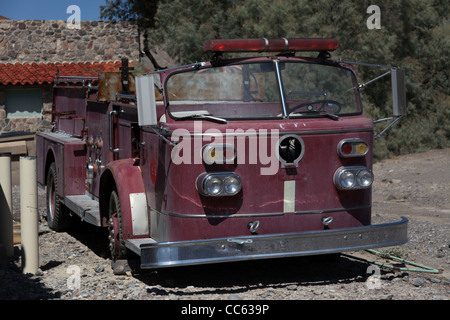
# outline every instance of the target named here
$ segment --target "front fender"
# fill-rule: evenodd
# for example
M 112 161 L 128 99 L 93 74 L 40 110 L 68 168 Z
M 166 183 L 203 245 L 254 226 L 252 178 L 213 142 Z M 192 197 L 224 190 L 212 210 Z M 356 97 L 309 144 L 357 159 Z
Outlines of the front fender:
M 115 189 L 119 197 L 122 213 L 122 218 L 123 234 L 124 240 L 144 236 L 149 236 L 149 220 L 146 195 L 141 170 L 134 159 L 124 159 L 109 163 L 106 167 L 101 179 L 100 185 L 102 190 L 109 188 L 110 192 L 104 193 L 100 200 L 102 202 L 106 200 L 108 204 L 111 192 Z

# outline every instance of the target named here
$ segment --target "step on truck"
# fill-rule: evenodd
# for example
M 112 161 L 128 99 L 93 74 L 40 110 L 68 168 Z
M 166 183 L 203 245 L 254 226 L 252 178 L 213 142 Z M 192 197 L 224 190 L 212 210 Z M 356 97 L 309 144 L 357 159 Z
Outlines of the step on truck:
M 204 43 L 204 51 L 210 53 L 212 60 L 146 73 L 133 73 L 125 59 L 120 72 L 101 73 L 96 77 L 58 76 L 54 82 L 53 126 L 51 131 L 37 134 L 38 183 L 46 188 L 48 225 L 55 230 L 64 230 L 75 218 L 108 230 L 112 261 L 125 261 L 131 255 L 139 257 L 142 269 L 248 260 L 338 253 L 346 251 L 404 244 L 407 240 L 407 219 L 376 225 L 371 224 L 372 156 L 375 135 L 374 121 L 364 115 L 360 94 L 365 85 L 382 77 L 390 76 L 393 111 L 390 123 L 382 133 L 404 116 L 406 107 L 403 70 L 395 67 L 331 59 L 330 53 L 339 46 L 336 39 L 264 39 L 209 40 Z M 354 64 L 387 69 L 379 77 L 362 84 L 357 81 Z

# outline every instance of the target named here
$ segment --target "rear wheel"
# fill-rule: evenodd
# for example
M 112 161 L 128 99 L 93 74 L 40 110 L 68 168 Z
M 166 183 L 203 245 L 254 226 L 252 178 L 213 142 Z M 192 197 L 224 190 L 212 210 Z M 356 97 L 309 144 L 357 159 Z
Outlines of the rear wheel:
M 72 223 L 72 220 L 69 214 L 68 210 L 61 201 L 61 197 L 57 195 L 57 182 L 58 184 L 57 170 L 54 161 L 50 166 L 47 176 L 47 188 L 46 192 L 47 204 L 47 220 L 48 226 L 52 229 L 56 231 L 61 231 L 70 227 Z

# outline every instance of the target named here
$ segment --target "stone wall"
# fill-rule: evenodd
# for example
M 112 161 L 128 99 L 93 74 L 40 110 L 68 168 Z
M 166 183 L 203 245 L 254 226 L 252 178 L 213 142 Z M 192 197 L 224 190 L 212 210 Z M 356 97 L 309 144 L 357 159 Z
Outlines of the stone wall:
M 137 26 L 125 21 L 116 22 L 108 21 L 82 21 L 80 29 L 68 29 L 65 21 L 21 20 L 0 20 L 0 62 L 6 63 L 25 62 L 76 62 L 120 60 L 123 56 L 131 60 L 139 61 L 140 43 Z
M 79 29 L 68 29 L 65 21 L 21 20 L 0 20 L 0 63 L 23 63 L 27 62 L 46 63 L 120 61 L 123 57 L 135 61 L 140 61 L 140 37 L 137 26 L 125 21 L 116 22 L 108 21 L 82 21 Z M 4 86 L 0 83 L 0 133 L 25 132 L 34 132 L 44 130 L 50 127 L 50 115 L 22 118 L 6 118 Z M 42 92 L 43 110 L 52 110 L 52 84 L 41 84 Z M 15 87 L 28 87 L 19 84 Z

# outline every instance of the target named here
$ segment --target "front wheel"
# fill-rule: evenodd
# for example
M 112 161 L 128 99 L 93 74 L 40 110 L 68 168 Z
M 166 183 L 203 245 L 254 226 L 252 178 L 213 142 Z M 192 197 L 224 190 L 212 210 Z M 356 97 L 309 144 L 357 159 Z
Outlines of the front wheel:
M 111 255 L 113 261 L 127 258 L 127 251 L 124 240 L 123 236 L 122 213 L 119 196 L 115 190 L 110 194 L 109 207 L 109 244 Z

